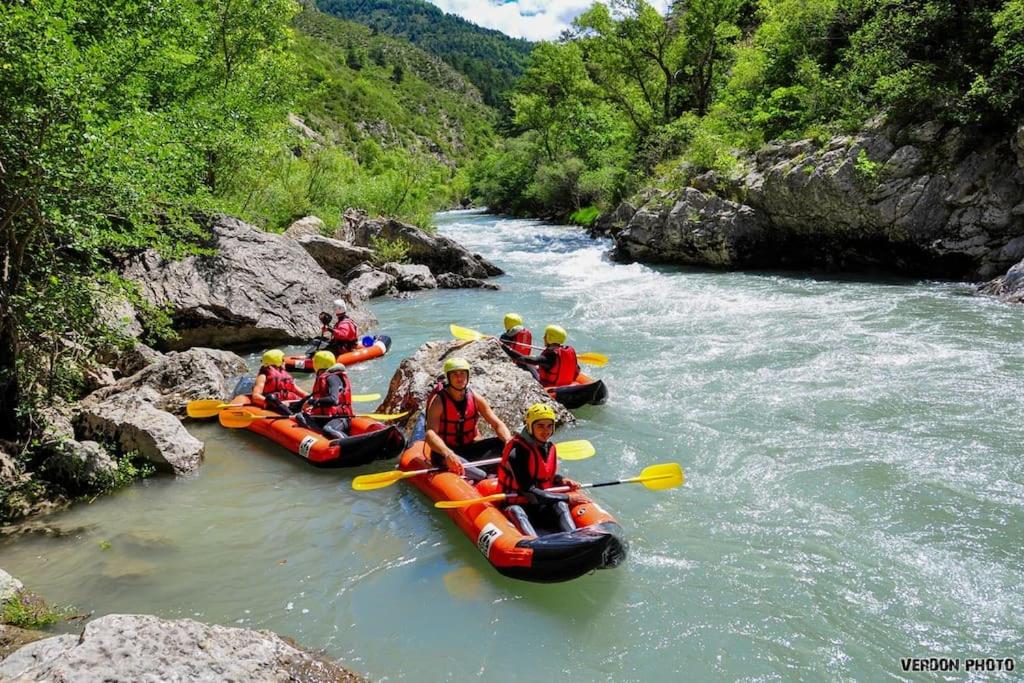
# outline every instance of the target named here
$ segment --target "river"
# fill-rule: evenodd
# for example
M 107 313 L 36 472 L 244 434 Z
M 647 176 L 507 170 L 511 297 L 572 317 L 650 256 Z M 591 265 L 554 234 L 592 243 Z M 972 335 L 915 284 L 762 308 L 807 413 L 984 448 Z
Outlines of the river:
M 649 491 L 638 485 L 600 489 L 595 497 L 623 523 L 632 550 L 625 565 L 555 586 L 519 582 L 499 576 L 455 526 L 407 484 L 362 494 L 350 490 L 351 476 L 388 467 L 319 471 L 255 435 L 192 422 L 188 428 L 207 443 L 206 463 L 192 478 L 157 477 L 47 519 L 72 532 L 63 537 L 27 537 L 0 546 L 0 565 L 52 601 L 99 613 L 137 612 L 273 630 L 335 657 L 376 680 L 440 681 L 600 680 L 811 680 L 905 678 L 899 659 L 907 656 L 1014 657 L 1024 667 L 1024 425 L 1024 320 L 1020 309 L 970 295 L 966 285 L 781 273 L 726 273 L 610 262 L 608 240 L 592 240 L 575 228 L 466 212 L 439 214 L 439 229 L 505 268 L 500 291 L 440 290 L 371 303 L 384 331 L 396 340 L 389 356 L 351 369 L 356 392 L 382 391 L 401 360 L 426 340 L 447 338 L 449 322 L 497 333 L 504 312 L 519 311 L 538 339 L 546 323 L 561 322 L 578 350 L 605 352 L 612 360 L 598 372 L 612 393 L 608 405 L 578 410 L 579 424 L 556 438 L 590 438 L 598 456 L 562 466 L 575 479 L 598 481 L 636 473 L 647 464 L 679 461 L 688 483 L 675 491 Z

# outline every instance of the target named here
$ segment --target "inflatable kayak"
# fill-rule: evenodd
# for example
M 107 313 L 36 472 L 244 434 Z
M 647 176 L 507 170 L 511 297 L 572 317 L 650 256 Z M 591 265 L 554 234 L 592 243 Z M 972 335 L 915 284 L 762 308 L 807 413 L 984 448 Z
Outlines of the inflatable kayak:
M 578 408 L 588 404 L 599 405 L 606 403 L 608 396 L 608 391 L 602 380 L 595 380 L 580 372 L 572 384 L 545 388 L 549 395 L 567 408 L 572 409 Z
M 385 355 L 391 347 L 391 337 L 383 335 L 373 337 L 373 343 L 369 346 L 361 347 L 352 351 L 340 354 L 336 358 L 337 362 L 349 366 Z M 284 368 L 291 372 L 314 372 L 311 357 L 301 355 L 284 357 Z
M 248 396 L 243 395 L 234 397 L 232 403 L 245 407 L 247 412 L 266 418 L 254 420 L 245 428 L 268 438 L 317 467 L 328 468 L 359 466 L 378 460 L 395 458 L 405 446 L 405 438 L 396 426 L 363 417 L 352 417 L 351 422 L 351 434 L 347 438 L 333 441 L 318 432 L 300 426 L 294 419 L 260 408 L 253 404 Z
M 570 533 L 539 528 L 540 537 L 526 536 L 493 503 L 480 503 L 468 507 L 445 510 L 494 567 L 503 575 L 517 579 L 538 582 L 555 582 L 573 579 L 596 569 L 613 568 L 625 560 L 628 549 L 621 527 L 613 517 L 592 500 L 581 495 L 582 502 L 571 505 L 571 512 L 578 528 Z M 447 471 L 413 477 L 408 480 L 434 501 L 478 498 L 499 492 L 496 478 L 491 477 L 475 485 Z M 431 468 L 428 446 L 422 441 L 416 441 L 400 456 L 399 469 L 407 471 Z

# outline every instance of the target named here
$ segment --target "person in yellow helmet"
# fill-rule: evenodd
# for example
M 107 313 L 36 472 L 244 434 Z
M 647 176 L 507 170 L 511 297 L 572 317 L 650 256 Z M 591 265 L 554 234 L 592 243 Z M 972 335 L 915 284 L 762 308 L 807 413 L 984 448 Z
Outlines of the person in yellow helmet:
M 306 393 L 296 386 L 292 377 L 284 368 L 284 352 L 278 349 L 272 349 L 265 352 L 262 357 L 262 363 L 257 375 L 251 395 L 253 403 L 257 406 L 272 410 L 282 415 L 291 415 L 298 410 L 298 405 L 294 402 L 305 397 Z
M 508 505 L 505 511 L 525 535 L 537 535 L 530 518 L 553 512 L 562 531 L 571 531 L 576 528 L 568 506 L 569 496 L 565 494 L 547 493 L 546 489 L 557 486 L 568 486 L 572 491 L 580 488 L 578 483 L 557 473 L 558 465 L 556 447 L 550 440 L 555 430 L 556 413 L 549 404 L 537 403 L 529 406 L 524 418 L 524 428 L 505 445 L 498 471 L 498 482 L 504 492 L 525 496 L 528 503 L 527 507 L 516 504 Z
M 490 452 L 496 452 L 512 437 L 507 426 L 497 417 L 484 397 L 469 389 L 470 364 L 465 358 L 453 357 L 444 362 L 445 384 L 433 393 L 427 401 L 425 439 L 430 448 L 434 466 L 446 466 L 448 470 L 459 475 L 466 474 L 465 462 L 480 459 Z M 498 437 L 478 440 L 477 422 L 482 417 L 494 430 Z M 480 469 L 470 467 L 469 477 L 480 480 L 486 476 Z
M 519 363 L 536 366 L 540 383 L 545 387 L 565 386 L 573 383 L 580 372 L 576 351 L 573 347 L 565 345 L 567 334 L 563 327 L 556 325 L 548 325 L 545 330 L 544 339 L 545 347 L 538 356 L 526 356 L 509 350 L 510 355 Z
M 531 331 L 525 327 L 521 316 L 516 313 L 507 313 L 504 317 L 505 332 L 498 337 L 503 349 L 515 360 L 518 366 L 530 372 L 539 381 L 539 376 L 536 368 L 518 361 L 518 357 L 531 355 L 533 339 Z
M 354 415 L 351 396 L 351 385 L 345 372 L 345 365 L 336 362 L 335 356 L 328 351 L 317 351 L 313 357 L 313 365 L 316 375 L 312 391 L 303 401 L 302 413 L 296 416 L 296 421 L 302 426 L 319 431 L 330 438 L 337 439 L 345 438 L 350 428 L 350 418 Z

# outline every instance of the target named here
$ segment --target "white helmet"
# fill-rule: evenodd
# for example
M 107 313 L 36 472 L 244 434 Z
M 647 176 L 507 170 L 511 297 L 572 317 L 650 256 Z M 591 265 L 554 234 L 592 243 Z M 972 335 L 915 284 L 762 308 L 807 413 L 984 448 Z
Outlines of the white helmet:
M 347 310 L 346 302 L 342 299 L 337 299 L 333 301 L 334 308 L 336 313 L 345 313 Z

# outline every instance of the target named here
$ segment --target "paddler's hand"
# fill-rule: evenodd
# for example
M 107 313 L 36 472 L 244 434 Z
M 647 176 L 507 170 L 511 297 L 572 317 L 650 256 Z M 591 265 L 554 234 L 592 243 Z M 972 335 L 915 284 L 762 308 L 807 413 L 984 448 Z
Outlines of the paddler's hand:
M 562 485 L 567 486 L 570 491 L 576 491 L 581 487 L 580 483 L 568 478 L 562 478 Z
M 445 461 L 446 467 L 448 471 L 459 476 L 464 476 L 464 466 L 460 458 L 453 453 L 451 453 L 445 456 Z

